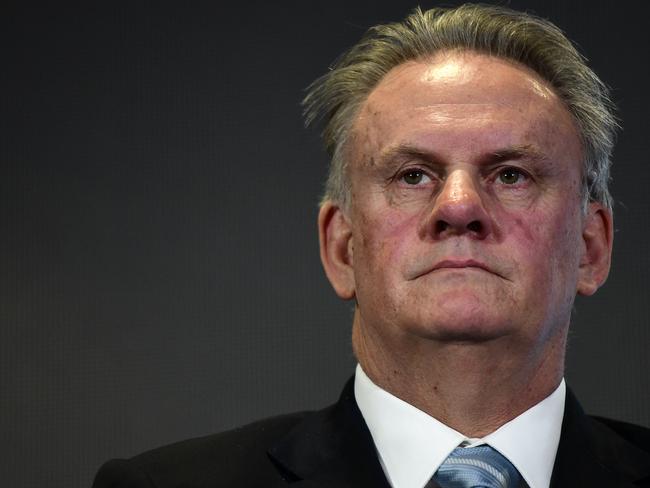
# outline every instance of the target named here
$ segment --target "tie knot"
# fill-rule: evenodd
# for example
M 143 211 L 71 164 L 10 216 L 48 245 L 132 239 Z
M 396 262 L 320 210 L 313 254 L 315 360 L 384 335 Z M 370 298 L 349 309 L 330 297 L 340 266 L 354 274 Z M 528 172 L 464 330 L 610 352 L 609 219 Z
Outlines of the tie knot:
M 482 445 L 477 447 L 465 448 L 456 448 L 443 463 L 434 476 L 435 481 L 443 488 L 518 488 L 520 481 L 520 475 L 514 466 L 503 456 L 499 452 L 487 445 Z

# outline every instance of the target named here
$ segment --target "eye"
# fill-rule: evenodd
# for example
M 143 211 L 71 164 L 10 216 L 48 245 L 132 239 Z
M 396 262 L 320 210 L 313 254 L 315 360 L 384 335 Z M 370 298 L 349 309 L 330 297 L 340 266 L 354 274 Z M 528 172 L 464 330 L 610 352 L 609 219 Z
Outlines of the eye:
M 516 168 L 512 167 L 508 167 L 501 170 L 498 174 L 498 178 L 500 182 L 506 185 L 514 185 L 518 183 L 521 183 L 527 179 L 527 176 L 523 172 Z
M 430 179 L 422 170 L 416 169 L 411 169 L 413 170 L 408 170 L 401 175 L 400 179 L 408 185 L 418 185 L 422 183 L 427 183 Z

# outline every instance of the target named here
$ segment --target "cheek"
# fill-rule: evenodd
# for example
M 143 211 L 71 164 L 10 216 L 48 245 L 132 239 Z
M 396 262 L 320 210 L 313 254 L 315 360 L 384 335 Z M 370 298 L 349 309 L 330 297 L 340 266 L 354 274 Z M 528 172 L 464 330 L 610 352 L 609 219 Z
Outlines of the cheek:
M 512 218 L 513 226 L 517 231 L 511 233 L 517 241 L 518 247 L 521 247 L 525 249 L 529 249 L 534 246 L 534 245 L 537 240 L 534 230 L 539 228 L 536 222 L 532 222 L 530 218 L 526 218 L 519 215 Z
M 578 215 L 570 210 L 571 206 L 567 204 L 568 213 L 562 212 L 561 208 L 552 213 L 545 209 L 540 209 L 526 213 L 511 216 L 512 228 L 503 233 L 512 244 L 512 249 L 518 250 L 518 265 L 531 268 L 531 278 L 549 283 L 577 269 L 580 242 L 581 238 Z
M 355 256 L 362 259 L 370 266 L 379 266 L 389 263 L 398 263 L 411 253 L 417 235 L 418 215 L 408 214 L 399 210 L 389 208 L 379 212 L 361 212 L 356 242 L 359 242 L 358 249 L 355 249 Z

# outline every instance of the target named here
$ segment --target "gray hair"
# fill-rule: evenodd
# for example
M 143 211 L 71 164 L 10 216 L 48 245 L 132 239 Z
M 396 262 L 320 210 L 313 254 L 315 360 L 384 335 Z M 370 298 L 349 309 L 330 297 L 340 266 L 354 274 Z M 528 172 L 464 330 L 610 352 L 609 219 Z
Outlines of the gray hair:
M 556 26 L 548 21 L 529 14 L 498 6 L 467 4 L 454 8 L 434 8 L 423 12 L 419 7 L 402 22 L 379 25 L 370 28 L 359 42 L 339 58 L 326 74 L 314 81 L 308 88 L 303 103 L 306 126 L 318 119 L 324 120 L 323 141 L 331 160 L 323 201 L 331 200 L 346 208 L 350 198 L 350 186 L 347 176 L 347 163 L 344 152 L 347 138 L 360 107 L 370 93 L 390 70 L 405 61 L 423 59 L 442 51 L 467 50 L 516 61 L 532 69 L 551 85 L 573 117 L 579 130 L 583 152 L 583 200 L 585 210 L 589 201 L 599 202 L 611 210 L 612 200 L 608 187 L 611 154 L 618 125 L 607 87 L 587 65 L 586 60 Z

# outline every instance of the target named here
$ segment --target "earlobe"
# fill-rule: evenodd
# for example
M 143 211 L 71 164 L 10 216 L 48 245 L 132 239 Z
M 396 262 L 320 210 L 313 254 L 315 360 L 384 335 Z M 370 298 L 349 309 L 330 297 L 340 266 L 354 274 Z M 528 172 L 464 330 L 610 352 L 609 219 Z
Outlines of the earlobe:
M 584 243 L 584 253 L 580 260 L 579 277 L 577 290 L 580 295 L 592 295 L 605 282 L 610 269 L 613 238 L 613 220 L 611 212 L 600 204 L 592 202 L 586 215 L 582 235 Z
M 348 218 L 339 206 L 329 200 L 321 205 L 318 219 L 320 254 L 322 263 L 326 274 L 337 295 L 341 298 L 347 300 L 355 297 L 355 284 L 353 264 L 353 251 L 352 230 Z

